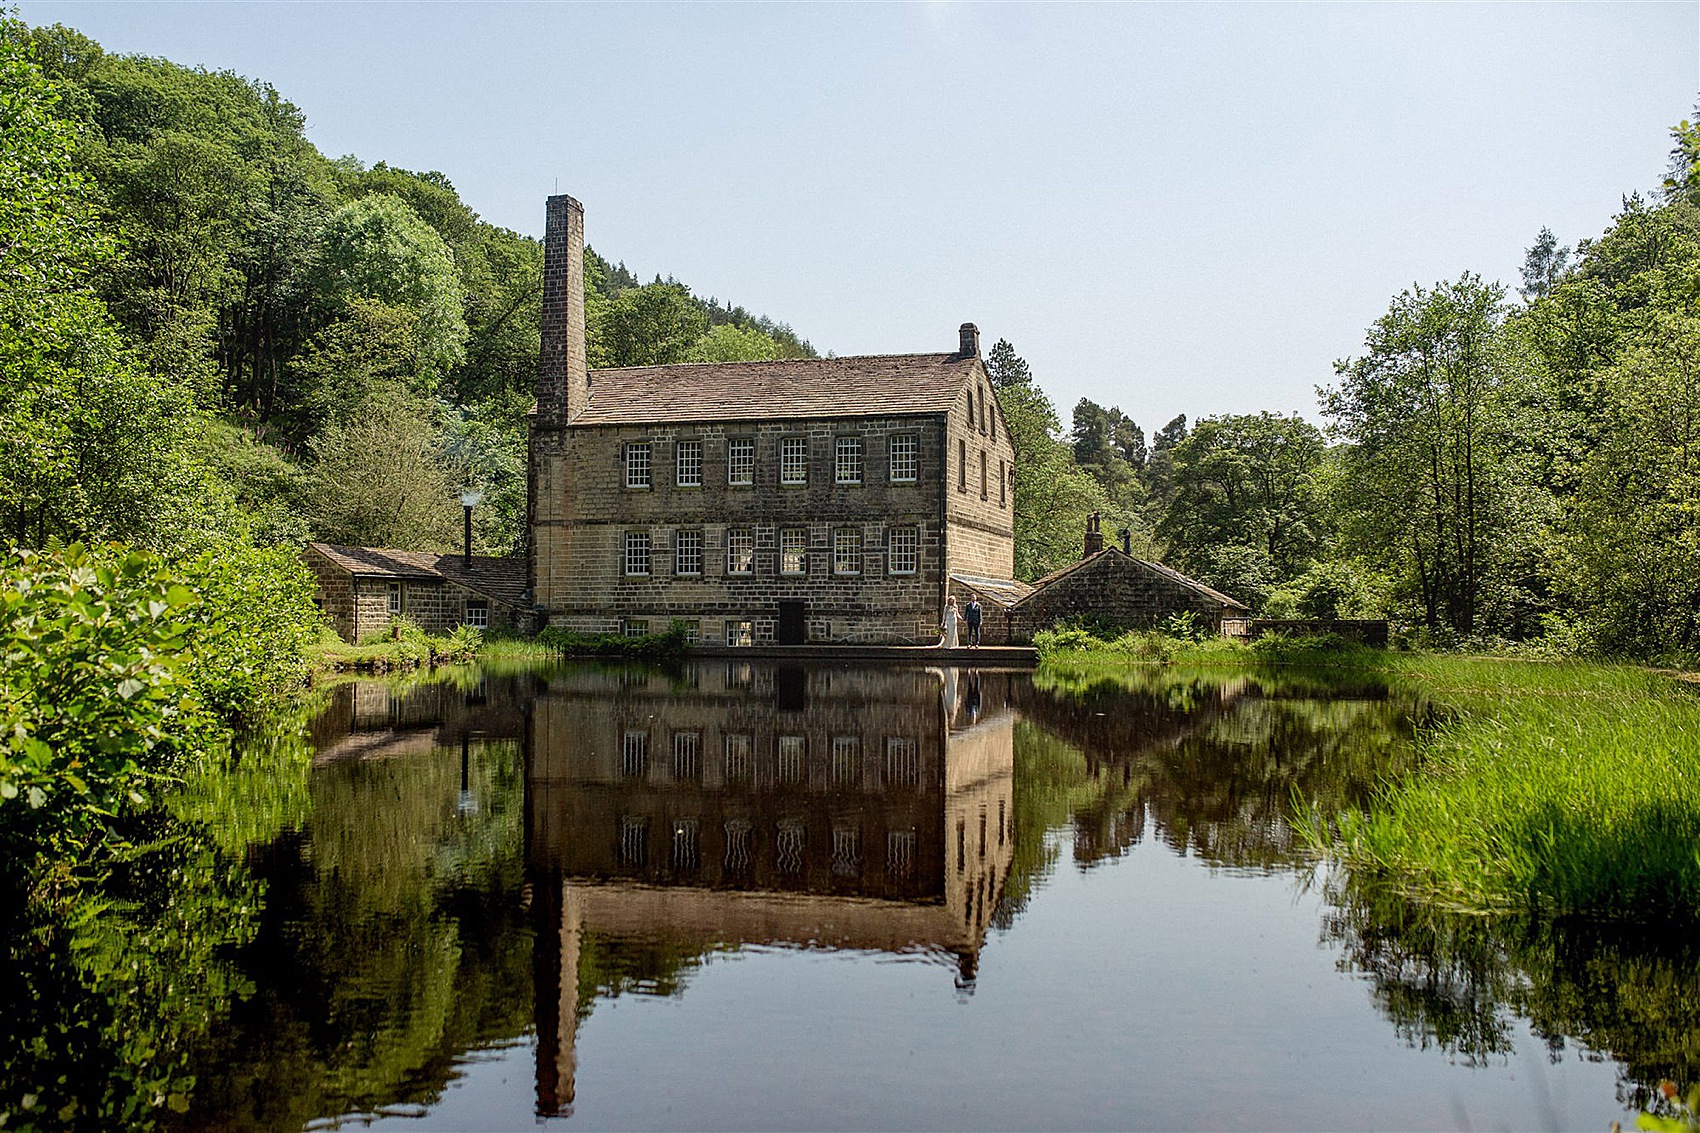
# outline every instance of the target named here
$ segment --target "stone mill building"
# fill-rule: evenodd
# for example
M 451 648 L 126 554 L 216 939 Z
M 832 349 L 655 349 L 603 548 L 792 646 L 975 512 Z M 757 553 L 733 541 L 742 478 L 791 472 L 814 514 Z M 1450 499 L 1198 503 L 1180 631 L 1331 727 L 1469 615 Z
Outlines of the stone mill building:
M 701 641 L 715 644 L 916 643 L 937 640 L 939 614 L 954 576 L 996 583 L 1013 575 L 1013 447 L 980 353 L 977 328 L 964 323 L 952 352 L 588 370 L 586 361 L 582 205 L 560 194 L 548 199 L 538 395 L 530 431 L 528 580 L 538 622 L 584 632 L 660 632 L 679 620 Z

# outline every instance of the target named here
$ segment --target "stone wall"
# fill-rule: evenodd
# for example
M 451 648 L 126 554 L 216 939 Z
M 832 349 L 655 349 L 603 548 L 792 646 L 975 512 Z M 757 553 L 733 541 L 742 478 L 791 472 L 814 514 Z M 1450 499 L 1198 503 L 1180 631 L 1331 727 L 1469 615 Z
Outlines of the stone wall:
M 315 577 L 317 584 L 315 603 L 335 631 L 346 641 L 356 641 L 356 606 L 353 582 L 348 572 L 333 564 L 309 547 L 303 551 L 303 560 Z
M 982 365 L 974 366 L 974 378 L 968 382 L 947 419 L 945 505 L 949 573 L 963 573 L 1003 579 L 1013 578 L 1013 469 L 1016 452 L 996 401 L 996 393 Z
M 754 641 L 772 641 L 781 600 L 803 600 L 809 641 L 916 642 L 933 636 L 943 592 L 940 510 L 941 424 L 935 416 L 822 421 L 578 427 L 534 437 L 534 533 L 537 600 L 548 608 L 550 624 L 588 632 L 616 632 L 633 620 L 658 631 L 674 618 L 696 623 L 702 638 L 725 642 L 725 625 L 749 622 Z M 917 438 L 918 472 L 915 482 L 890 482 L 888 439 L 898 433 Z M 808 483 L 792 486 L 780 483 L 780 447 L 785 438 L 807 439 Z M 844 436 L 863 442 L 862 484 L 835 483 L 835 443 Z M 888 536 L 899 527 L 918 531 L 918 560 L 913 574 L 889 570 Z M 727 484 L 727 446 L 730 439 L 750 439 L 755 445 L 754 484 Z M 702 486 L 678 486 L 674 454 L 681 439 L 702 443 Z M 806 569 L 800 576 L 781 573 L 780 533 L 787 528 L 807 531 Z M 839 530 L 856 530 L 863 542 L 859 574 L 836 573 L 832 541 Z M 675 568 L 676 537 L 680 531 L 702 533 L 702 574 L 682 576 Z M 754 569 L 747 575 L 728 572 L 728 532 L 744 530 L 754 533 Z M 649 575 L 627 576 L 623 557 L 627 533 L 648 533 L 652 559 Z M 631 443 L 649 444 L 651 487 L 625 487 L 625 450 Z

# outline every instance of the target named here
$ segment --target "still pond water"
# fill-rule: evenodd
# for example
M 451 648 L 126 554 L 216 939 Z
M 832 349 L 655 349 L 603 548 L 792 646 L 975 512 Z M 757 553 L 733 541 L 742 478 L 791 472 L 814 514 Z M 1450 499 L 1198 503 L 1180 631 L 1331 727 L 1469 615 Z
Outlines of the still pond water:
M 1630 1124 L 1664 1076 L 1694 1078 L 1700 1059 L 1700 956 L 1690 942 L 1454 924 L 1351 890 L 1312 861 L 1291 825 L 1296 799 L 1327 812 L 1356 805 L 1402 759 L 1420 706 L 1387 688 L 1147 668 L 1106 683 L 991 670 L 776 665 L 702 660 L 677 671 L 583 667 L 457 673 L 398 686 L 364 681 L 335 690 L 312 726 L 313 769 L 245 858 L 265 897 L 258 933 L 235 954 L 247 985 L 201 1058 L 186 1127 L 603 1128 L 1586 1128 Z

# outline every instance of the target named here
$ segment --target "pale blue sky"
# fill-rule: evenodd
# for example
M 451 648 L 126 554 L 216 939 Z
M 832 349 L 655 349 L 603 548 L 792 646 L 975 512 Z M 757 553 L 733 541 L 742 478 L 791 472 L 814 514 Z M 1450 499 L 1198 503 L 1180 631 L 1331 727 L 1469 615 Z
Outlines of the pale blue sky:
M 147 53 L 267 80 L 307 113 L 309 136 L 324 153 L 444 172 L 488 221 L 540 235 L 544 197 L 558 188 L 584 201 L 589 242 L 645 277 L 670 272 L 699 290 L 790 322 L 819 348 L 841 354 L 952 350 L 962 320 L 1015 344 L 1067 417 L 1079 396 L 1121 405 L 1150 432 L 1176 413 L 1315 410 L 1313 392 L 1399 289 L 1473 270 L 1515 286 L 1523 251 L 1545 223 L 1566 243 L 1600 232 L 1627 192 L 1655 187 L 1666 165 L 1669 126 L 1690 113 L 1700 81 L 1700 4 L 919 4 L 573 5 L 558 3 L 22 3 L 29 23 L 66 22 L 114 51 Z

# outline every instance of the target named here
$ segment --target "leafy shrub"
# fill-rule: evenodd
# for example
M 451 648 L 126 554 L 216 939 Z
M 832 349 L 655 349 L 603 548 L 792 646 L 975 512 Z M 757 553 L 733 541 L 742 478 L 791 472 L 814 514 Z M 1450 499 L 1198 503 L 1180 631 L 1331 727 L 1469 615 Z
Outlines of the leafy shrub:
M 1085 629 L 1077 626 L 1064 626 L 1036 632 L 1032 641 L 1041 658 L 1057 653 L 1095 649 L 1102 646 L 1103 642 Z
M 202 601 L 151 554 L 119 551 L 106 563 L 78 544 L 46 555 L 22 550 L 0 561 L 0 844 L 25 860 L 46 852 L 62 858 L 80 855 L 116 815 L 176 773 L 189 753 L 224 743 L 228 735 L 197 691 L 188 645 Z

